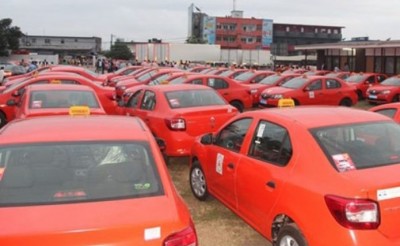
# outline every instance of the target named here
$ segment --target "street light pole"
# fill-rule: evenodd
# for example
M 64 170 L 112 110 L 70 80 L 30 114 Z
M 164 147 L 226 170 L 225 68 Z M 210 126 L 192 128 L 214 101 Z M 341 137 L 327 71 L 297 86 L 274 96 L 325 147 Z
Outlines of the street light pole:
M 110 47 L 110 52 L 113 44 L 113 39 L 114 35 L 112 34 L 111 33 Z

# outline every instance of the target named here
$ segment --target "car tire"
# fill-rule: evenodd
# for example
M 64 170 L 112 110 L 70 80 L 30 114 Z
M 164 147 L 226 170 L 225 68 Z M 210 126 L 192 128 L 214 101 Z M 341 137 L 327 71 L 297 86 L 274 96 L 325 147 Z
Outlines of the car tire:
M 205 201 L 207 199 L 208 195 L 208 191 L 207 184 L 203 169 L 201 168 L 200 163 L 196 160 L 195 160 L 192 165 L 191 169 L 190 170 L 189 177 L 190 187 L 193 194 L 197 199 L 201 201 Z
M 0 128 L 7 124 L 7 120 L 4 113 L 0 111 Z
M 306 246 L 308 245 L 304 237 L 295 224 L 285 224 L 281 229 L 278 234 L 277 240 L 275 244 L 273 245 L 278 246 Z
M 359 90 L 357 90 L 358 101 L 359 100 L 360 101 L 364 99 L 362 92 Z
M 351 107 L 352 105 L 352 101 L 348 98 L 344 98 L 340 101 L 339 105 L 342 106 Z
M 239 112 L 243 112 L 244 108 L 243 104 L 241 102 L 237 101 L 232 101 L 230 104 L 236 108 L 237 108 Z
M 392 102 L 400 102 L 400 95 L 399 94 L 395 94 L 397 95 L 393 96 Z

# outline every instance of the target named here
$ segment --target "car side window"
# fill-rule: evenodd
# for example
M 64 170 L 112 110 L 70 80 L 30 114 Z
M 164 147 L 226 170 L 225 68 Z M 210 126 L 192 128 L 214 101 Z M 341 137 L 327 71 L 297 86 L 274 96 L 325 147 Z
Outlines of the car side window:
M 203 83 L 204 82 L 200 79 L 195 79 L 190 82 L 192 84 L 197 84 L 202 85 Z
M 257 75 L 252 81 L 252 83 L 258 83 L 259 82 L 267 76 L 266 74 L 260 74 L 262 75 Z
M 141 105 L 141 107 L 139 108 L 146 110 L 153 110 L 155 107 L 156 101 L 156 97 L 154 92 L 152 91 L 145 91 Z
M 61 84 L 81 84 L 77 82 L 78 81 L 70 80 L 62 80 L 64 79 L 60 80 L 61 82 Z
M 224 80 L 219 78 L 210 78 L 207 80 L 207 84 L 210 88 L 211 87 L 215 89 L 222 89 L 227 88 L 229 87 L 228 83 Z
M 132 108 L 136 108 L 138 104 L 140 98 L 142 94 L 143 90 L 140 90 L 136 92 L 132 95 L 127 104 L 127 107 Z
M 328 79 L 325 81 L 325 85 L 327 89 L 336 89 L 341 87 L 341 86 L 340 82 L 334 79 Z
M 385 109 L 374 111 L 377 113 L 387 116 L 391 118 L 395 118 L 394 117 L 397 111 L 395 108 L 387 108 L 389 109 Z
M 374 76 L 370 76 L 369 78 L 368 76 L 367 83 L 374 83 L 375 81 L 375 77 Z
M 292 155 L 292 145 L 287 130 L 283 127 L 270 122 L 264 121 L 260 121 L 252 139 L 252 143 L 249 152 L 249 156 L 265 161 L 269 163 L 281 166 L 285 166 L 289 161 Z
M 386 78 L 386 77 L 382 75 L 379 75 L 377 76 L 378 82 L 381 82 L 385 80 Z
M 249 118 L 245 118 L 236 121 L 227 126 L 223 129 L 220 132 L 217 137 L 215 141 L 215 144 L 224 148 L 231 150 L 235 152 L 239 152 L 246 134 L 253 119 Z
M 320 80 L 317 80 L 313 81 L 307 86 L 308 90 L 312 91 L 317 90 L 321 90 L 322 88 L 322 81 Z

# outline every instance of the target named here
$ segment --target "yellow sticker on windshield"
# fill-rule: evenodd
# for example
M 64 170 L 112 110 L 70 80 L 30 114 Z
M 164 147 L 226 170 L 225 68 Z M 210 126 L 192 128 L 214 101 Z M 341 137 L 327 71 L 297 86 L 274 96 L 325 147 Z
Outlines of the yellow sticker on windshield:
M 69 108 L 69 115 L 74 116 L 86 116 L 90 115 L 90 108 L 87 106 L 73 106 Z

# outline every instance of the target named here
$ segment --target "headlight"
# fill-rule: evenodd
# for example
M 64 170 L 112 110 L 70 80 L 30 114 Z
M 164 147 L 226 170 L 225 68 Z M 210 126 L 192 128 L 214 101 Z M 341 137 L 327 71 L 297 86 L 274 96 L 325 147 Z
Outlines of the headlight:
M 389 90 L 385 90 L 381 92 L 382 94 L 387 95 L 385 94 L 390 94 L 391 91 Z
M 282 99 L 283 97 L 283 95 L 281 94 L 274 94 L 276 95 L 272 95 L 271 98 L 276 99 Z
M 256 89 L 251 89 L 250 93 L 252 94 L 256 94 L 258 90 Z

